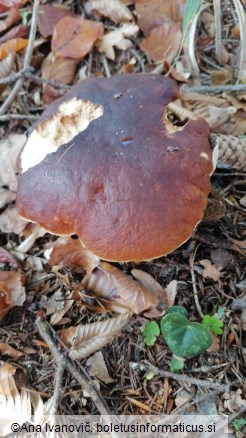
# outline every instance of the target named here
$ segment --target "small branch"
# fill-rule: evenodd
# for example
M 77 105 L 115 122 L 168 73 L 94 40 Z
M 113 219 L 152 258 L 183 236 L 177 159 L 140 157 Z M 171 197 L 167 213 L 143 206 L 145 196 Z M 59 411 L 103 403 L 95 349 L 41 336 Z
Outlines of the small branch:
M 30 120 L 34 121 L 38 119 L 38 115 L 31 115 L 19 114 L 7 113 L 7 114 L 0 116 L 0 122 L 4 122 L 9 121 L 14 119 L 17 120 Z
M 17 81 L 17 80 L 21 78 L 25 78 L 25 77 L 27 73 L 31 73 L 35 70 L 31 67 L 29 67 L 27 68 L 22 70 L 16 73 L 10 75 L 6 77 L 0 79 L 0 84 L 6 84 Z
M 59 404 L 62 386 L 62 379 L 65 369 L 66 365 L 64 359 L 64 357 L 57 365 L 57 367 L 55 379 L 55 384 L 54 393 L 52 399 L 52 403 L 48 413 L 51 415 L 57 415 L 58 408 Z
M 233 92 L 246 92 L 246 85 L 244 84 L 230 84 L 232 85 L 214 86 L 196 86 L 192 87 L 184 86 L 180 89 L 186 92 L 208 93 L 212 93 Z
M 34 0 L 33 9 L 29 39 L 24 61 L 23 70 L 30 68 L 30 64 L 32 56 L 35 39 L 36 35 L 38 16 L 39 6 L 40 0 Z M 22 76 L 16 83 L 9 95 L 3 104 L 0 109 L 0 115 L 4 115 L 15 99 L 15 98 L 22 86 L 24 82 L 24 78 Z
M 51 351 L 58 366 L 63 371 L 65 369 L 70 372 L 73 377 L 88 393 L 96 406 L 101 415 L 111 415 L 111 413 L 105 402 L 102 398 L 100 394 L 85 371 L 81 367 L 81 373 L 77 370 L 70 359 L 64 356 L 62 352 L 58 350 L 55 342 L 51 335 L 48 323 L 40 318 L 36 319 L 36 326 L 38 330 L 40 335 L 44 340 L 47 344 Z M 58 388 L 60 384 L 58 380 L 56 387 Z
M 215 383 L 208 381 L 190 377 L 185 375 L 177 374 L 168 371 L 162 370 L 154 366 L 149 362 L 145 360 L 140 363 L 131 362 L 131 366 L 133 370 L 134 370 L 138 369 L 145 372 L 152 371 L 157 375 L 173 379 L 179 382 L 183 382 L 188 384 L 190 385 L 194 385 L 205 388 L 217 390 L 221 392 L 228 392 L 229 390 L 229 385 L 224 385 L 220 383 Z
M 194 294 L 194 298 L 197 310 L 201 318 L 205 317 L 204 316 L 199 302 L 198 291 L 196 285 L 196 281 L 194 269 L 194 262 L 196 251 L 198 247 L 195 250 L 195 242 L 192 242 L 191 254 L 189 258 L 189 263 L 192 281 L 193 292 Z

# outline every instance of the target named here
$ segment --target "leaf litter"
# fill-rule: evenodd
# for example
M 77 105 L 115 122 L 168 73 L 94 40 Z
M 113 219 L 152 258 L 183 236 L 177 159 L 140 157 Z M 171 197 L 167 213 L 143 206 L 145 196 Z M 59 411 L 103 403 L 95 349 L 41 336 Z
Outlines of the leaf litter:
M 92 354 L 93 348 L 99 348 L 94 363 L 105 361 L 108 372 L 114 382 L 99 385 L 103 395 L 110 398 L 110 407 L 120 413 L 163 412 L 164 401 L 167 413 L 172 411 L 180 383 L 169 378 L 168 391 L 163 392 L 163 378 L 154 375 L 149 381 L 141 374 L 129 371 L 129 361 L 149 360 L 160 369 L 167 369 L 172 356 L 159 335 L 153 347 L 144 345 L 143 330 L 146 320 L 159 320 L 165 308 L 174 304 L 183 305 L 189 309 L 190 320 L 197 321 L 199 317 L 193 297 L 192 282 L 188 266 L 189 248 L 188 244 L 164 258 L 139 264 L 122 264 L 111 267 L 80 252 L 78 240 L 72 239 L 78 247 L 67 251 L 63 261 L 59 246 L 61 241 L 43 232 L 26 231 L 27 223 L 20 223 L 14 204 L 18 169 L 14 165 L 16 155 L 15 151 L 1 160 L 0 215 L 4 228 L 0 227 L 1 269 L 7 279 L 13 274 L 18 282 L 12 287 L 4 281 L 1 305 L 5 314 L 0 330 L 0 344 L 5 352 L 17 345 L 23 355 L 11 359 L 25 367 L 31 350 L 35 371 L 29 377 L 36 390 L 45 398 L 52 399 L 53 369 L 51 353 L 34 328 L 34 317 L 43 316 L 55 325 L 55 331 L 60 334 L 71 328 L 71 333 L 64 332 L 71 352 L 78 342 L 76 354 Z M 25 80 L 25 95 L 20 93 L 11 108 L 12 114 L 36 115 L 44 106 L 65 92 L 63 85 L 78 83 L 80 71 L 84 76 L 108 76 L 128 71 L 165 73 L 189 84 L 232 84 L 236 82 L 240 58 L 240 26 L 236 20 L 237 14 L 230 8 L 222 10 L 222 64 L 218 63 L 215 50 L 216 27 L 213 20 L 214 12 L 210 4 L 198 18 L 193 48 L 199 71 L 199 78 L 194 77 L 186 50 L 179 52 L 182 30 L 185 1 L 137 0 L 133 2 L 102 0 L 92 0 L 79 7 L 62 2 L 40 6 L 37 38 L 44 37 L 33 50 L 33 64 L 38 78 L 60 82 L 61 88 L 55 88 L 52 83 L 39 84 Z M 234 412 L 244 406 L 245 397 L 243 353 L 245 349 L 240 341 L 241 331 L 244 327 L 245 261 L 245 219 L 242 201 L 244 194 L 244 176 L 217 169 L 212 180 L 227 207 L 218 218 L 198 224 L 198 244 L 195 263 L 199 302 L 204 314 L 213 315 L 218 307 L 225 307 L 224 334 L 215 339 L 210 351 L 185 364 L 185 372 L 194 377 L 199 369 L 200 377 L 207 381 L 234 382 L 233 390 L 239 395 L 229 395 L 238 401 L 222 405 L 225 413 Z M 245 136 L 245 93 L 227 92 L 211 95 L 182 91 L 180 106 L 207 120 L 213 132 Z M 3 0 L 0 5 L 4 14 L 1 22 L 0 55 L 5 56 L 0 65 L 0 77 L 4 78 L 21 69 L 29 33 L 30 4 L 25 1 Z M 111 329 L 104 332 L 107 342 L 104 347 L 92 336 L 87 345 L 83 337 L 83 327 L 95 327 L 101 334 L 104 329 L 103 323 Z M 31 123 L 28 119 L 20 122 L 14 119 L 3 123 L 5 128 L 22 136 Z M 61 401 L 63 412 L 70 412 L 68 400 L 73 400 L 73 412 L 83 413 L 82 399 L 65 394 Z M 142 298 L 136 313 L 121 327 L 118 323 L 138 302 L 138 295 Z M 76 32 L 64 40 L 64 27 L 67 22 L 70 31 L 75 19 L 78 24 Z M 12 87 L 5 84 L 1 89 L 1 102 L 5 100 Z M 142 310 L 146 305 L 146 296 L 159 303 Z M 176 35 L 174 44 L 168 40 L 168 28 Z M 74 383 L 68 375 L 66 382 L 74 391 Z M 10 8 L 21 8 L 22 20 L 18 19 L 18 12 Z M 47 264 L 44 256 L 54 247 Z M 245 68 L 241 64 L 241 77 L 244 82 Z M 114 328 L 118 330 L 116 336 L 110 337 Z M 7 177 L 6 167 L 13 169 Z M 94 409 L 88 399 L 87 408 Z M 199 260 L 205 262 L 203 267 L 198 265 Z M 26 276 L 25 287 L 23 281 L 23 270 Z M 0 148 L 0 155 L 5 149 L 6 145 Z M 1 126 L 0 135 L 6 134 Z M 114 311 L 123 312 L 118 317 Z

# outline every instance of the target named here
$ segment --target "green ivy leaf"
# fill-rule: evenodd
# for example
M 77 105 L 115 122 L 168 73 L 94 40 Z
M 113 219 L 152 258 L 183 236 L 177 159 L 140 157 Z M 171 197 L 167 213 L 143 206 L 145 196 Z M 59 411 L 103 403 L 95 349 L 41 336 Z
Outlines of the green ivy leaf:
M 177 356 L 188 358 L 192 357 L 206 350 L 212 343 L 212 339 L 211 335 L 206 327 L 201 324 L 194 322 L 190 323 L 184 315 L 176 313 L 172 313 L 163 317 L 161 321 L 161 328 L 162 334 L 166 342 L 173 354 Z
M 153 346 L 155 342 L 157 337 L 160 333 L 160 329 L 158 325 L 155 321 L 148 321 L 150 322 L 146 322 L 143 334 L 145 338 L 145 341 L 146 345 L 151 346 Z
M 222 321 L 217 317 L 215 316 L 205 315 L 202 322 L 202 325 L 208 328 L 213 333 L 218 335 L 223 333 L 222 326 L 223 328 L 223 321 Z
M 235 430 L 238 431 L 246 424 L 246 420 L 242 418 L 235 418 L 232 422 L 233 425 Z
M 185 316 L 186 318 L 188 315 L 188 313 L 186 309 L 182 306 L 172 306 L 168 308 L 165 312 L 165 317 L 167 314 L 176 313 L 181 314 Z

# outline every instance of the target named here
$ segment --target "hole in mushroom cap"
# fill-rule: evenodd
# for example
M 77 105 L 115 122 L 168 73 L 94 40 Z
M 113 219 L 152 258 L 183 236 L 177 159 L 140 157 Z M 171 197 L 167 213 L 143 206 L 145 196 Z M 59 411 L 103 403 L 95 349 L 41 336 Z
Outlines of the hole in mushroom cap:
M 47 154 L 54 152 L 61 146 L 69 142 L 77 135 L 88 127 L 89 123 L 103 115 L 103 107 L 100 105 L 87 100 L 73 98 L 62 103 L 55 114 L 41 122 L 31 134 L 23 150 L 21 157 L 21 166 L 23 172 L 36 165 L 42 161 Z

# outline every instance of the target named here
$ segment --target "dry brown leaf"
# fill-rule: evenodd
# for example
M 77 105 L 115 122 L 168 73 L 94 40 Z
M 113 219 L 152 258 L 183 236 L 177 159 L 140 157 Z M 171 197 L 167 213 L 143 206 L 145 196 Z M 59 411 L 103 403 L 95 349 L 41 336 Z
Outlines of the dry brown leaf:
M 179 82 L 189 83 L 187 82 L 189 82 L 190 72 L 189 72 L 185 70 L 181 61 L 177 61 L 175 65 L 175 67 L 169 62 L 165 58 L 163 65 L 163 71 L 166 73 L 168 73 L 168 77 L 169 77 Z
M 18 52 L 26 47 L 28 43 L 28 39 L 18 38 L 14 38 L 14 39 L 6 41 L 6 42 L 1 44 L 0 49 L 0 60 L 4 59 L 8 56 L 10 51 Z
M 222 85 L 227 84 L 227 83 L 232 81 L 233 79 L 233 72 L 231 68 L 229 67 L 225 67 L 224 69 L 217 71 L 219 70 L 212 70 L 210 71 L 211 81 L 212 85 Z
M 39 30 L 41 35 L 46 38 L 53 35 L 56 24 L 63 18 L 67 16 L 73 16 L 72 12 L 70 10 L 59 5 L 53 5 L 55 6 L 50 5 L 46 4 L 48 5 L 40 5 L 39 9 L 38 24 L 38 28 Z
M 2 79 L 8 76 L 12 71 L 14 63 L 15 57 L 15 52 L 11 51 L 8 55 L 4 60 L 0 61 L 0 79 Z
M 61 237 L 53 244 L 52 248 L 47 251 L 49 254 L 47 258 L 51 266 L 64 267 L 76 268 L 78 272 L 85 272 L 89 274 L 93 271 L 93 269 L 99 266 L 100 260 L 99 258 L 83 247 L 79 239 L 73 239 L 69 236 L 67 237 Z
M 198 262 L 203 266 L 204 266 L 204 269 L 202 273 L 203 278 L 209 278 L 215 281 L 217 281 L 219 280 L 221 275 L 222 275 L 221 270 L 221 268 L 217 267 L 214 265 L 212 265 L 211 261 L 207 259 L 205 259 Z
M 86 366 L 89 368 L 88 373 L 91 377 L 95 377 L 105 383 L 110 383 L 114 382 L 114 378 L 113 380 L 109 375 L 108 371 L 103 355 L 101 351 L 94 353 L 86 362 Z
M 221 131 L 221 126 L 225 124 L 230 118 L 231 120 L 232 115 L 236 113 L 237 110 L 232 106 L 229 106 L 225 108 L 218 107 L 214 105 L 207 104 L 205 105 L 199 105 L 195 108 L 194 113 L 197 117 L 203 117 L 209 125 L 211 129 L 215 132 Z
M 28 34 L 28 27 L 20 24 L 20 25 L 14 27 L 6 33 L 0 38 L 0 44 L 4 43 L 9 40 L 11 40 L 15 38 L 27 36 Z
M 96 12 L 103 16 L 110 18 L 114 23 L 119 23 L 128 22 L 134 19 L 133 18 L 132 14 L 128 8 L 119 0 L 91 0 L 85 4 L 85 8 L 87 13 L 91 14 Z
M 158 300 L 150 290 L 144 286 L 140 285 L 139 283 L 116 267 L 106 262 L 102 262 L 100 266 L 94 269 L 91 274 L 87 274 L 82 281 L 82 286 L 88 290 L 93 292 L 93 294 L 97 296 L 127 307 L 134 313 L 137 314 L 142 312 L 152 306 L 157 305 Z
M 46 305 L 47 311 L 47 315 L 53 313 L 50 320 L 50 324 L 53 325 L 60 323 L 60 322 L 65 314 L 66 314 L 73 304 L 72 293 L 68 293 L 64 298 L 64 294 L 59 290 L 60 291 L 56 291 L 54 295 L 49 299 Z M 52 309 L 52 303 L 54 307 Z
M 126 313 L 115 318 L 108 319 L 103 321 L 99 321 L 91 324 L 81 325 L 74 327 L 70 327 L 61 331 L 60 336 L 63 342 L 70 347 L 69 356 L 72 360 L 77 360 L 85 358 L 102 348 L 110 342 L 120 333 L 122 329 L 129 320 L 131 316 L 131 313 Z
M 240 240 L 234 239 L 230 239 L 231 244 L 233 249 L 236 250 L 242 251 L 246 250 L 246 240 Z
M 0 32 L 2 32 L 10 27 L 18 21 L 21 17 L 18 8 L 14 7 L 10 9 L 7 16 L 5 20 L 1 20 L 0 23 Z
M 164 292 L 164 290 L 162 286 L 148 273 L 138 269 L 132 269 L 131 271 L 131 275 L 142 285 L 147 288 L 158 298 L 163 296 Z
M 120 28 L 107 33 L 102 38 L 98 48 L 99 51 L 105 53 L 106 58 L 113 60 L 115 59 L 115 52 L 113 47 L 116 47 L 121 50 L 127 50 L 132 47 L 132 42 L 128 39 L 134 36 L 138 33 L 139 29 L 137 25 L 133 24 L 123 24 Z
M 212 343 L 210 347 L 206 350 L 209 353 L 214 353 L 220 351 L 220 338 L 214 334 L 215 333 L 210 332 L 212 339 Z
M 7 263 L 14 268 L 19 269 L 21 269 L 21 267 L 20 263 L 16 260 L 15 259 L 8 251 L 1 247 L 0 248 L 0 264 L 5 264 Z
M 11 9 L 9 8 L 15 7 L 19 8 L 24 6 L 28 1 L 29 0 L 0 0 L 0 12 L 6 12 L 4 11 Z
M 48 56 L 44 59 L 42 64 L 41 71 L 42 78 L 56 81 L 63 84 L 68 84 L 72 82 L 74 78 L 77 64 L 79 61 L 71 58 L 58 57 L 51 52 L 50 52 Z M 48 104 L 59 97 L 64 94 L 64 90 L 52 87 L 52 86 L 44 83 L 43 90 L 43 99 L 46 104 Z
M 166 59 L 171 62 L 174 57 L 177 53 L 181 43 L 182 35 L 179 24 L 175 23 L 165 23 L 155 28 L 153 28 L 148 37 L 143 40 L 140 45 L 141 49 L 155 62 L 160 62 Z
M 136 12 L 138 16 L 139 20 L 139 27 L 145 34 L 149 34 L 151 30 L 158 26 L 168 22 L 176 22 L 180 23 L 182 19 L 183 15 L 184 7 L 187 0 L 136 0 Z
M 55 27 L 51 43 L 52 51 L 59 57 L 67 57 L 75 59 L 82 59 L 92 48 L 95 42 L 103 37 L 103 24 L 78 17 L 71 17 L 67 16 L 60 20 Z
M 16 349 L 12 347 L 6 343 L 0 343 L 0 354 L 3 355 L 7 355 L 9 356 L 15 360 L 22 356 L 23 356 L 24 353 L 21 352 L 16 350 Z
M 241 389 L 237 389 L 237 391 L 230 391 L 230 393 L 225 393 L 224 396 L 225 401 L 224 402 L 224 407 L 230 411 L 230 412 L 234 412 L 239 410 L 240 408 L 245 407 L 246 407 L 246 400 L 241 398 L 242 391 Z
M 22 306 L 26 298 L 25 291 L 22 282 L 22 275 L 20 272 L 10 271 L 0 271 L 0 321 L 4 317 L 11 308 L 15 306 Z

